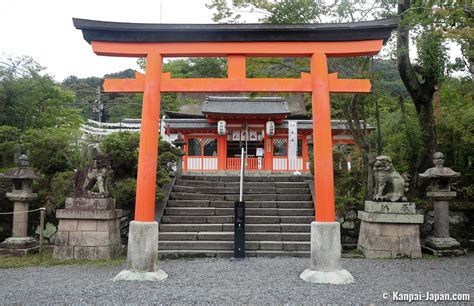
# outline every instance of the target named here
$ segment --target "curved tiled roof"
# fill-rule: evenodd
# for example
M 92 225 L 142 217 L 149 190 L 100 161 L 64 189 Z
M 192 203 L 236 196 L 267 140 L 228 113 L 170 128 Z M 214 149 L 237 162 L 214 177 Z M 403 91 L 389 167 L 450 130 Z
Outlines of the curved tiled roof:
M 96 41 L 123 42 L 258 42 L 269 42 L 296 41 L 305 42 L 338 41 L 386 40 L 390 37 L 391 31 L 398 26 L 399 18 L 392 18 L 372 21 L 349 23 L 288 24 L 160 24 L 115 22 L 81 19 L 73 18 L 73 23 L 76 28 L 82 30 L 84 38 L 87 42 Z

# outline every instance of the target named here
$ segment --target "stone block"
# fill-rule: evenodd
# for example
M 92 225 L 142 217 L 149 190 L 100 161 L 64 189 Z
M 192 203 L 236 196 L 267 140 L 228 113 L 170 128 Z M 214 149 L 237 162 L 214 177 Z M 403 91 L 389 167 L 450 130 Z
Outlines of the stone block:
M 416 214 L 416 207 L 414 203 L 406 202 L 381 202 L 369 201 L 365 201 L 365 206 L 364 210 L 367 212 L 383 213 L 390 214 L 394 213 L 399 214 Z
M 390 223 L 409 223 L 422 224 L 424 216 L 419 214 L 399 214 L 391 213 L 393 214 L 375 213 L 371 213 L 363 211 L 359 211 L 358 214 L 359 219 L 367 222 Z
M 109 219 L 120 218 L 122 215 L 122 209 L 108 210 L 84 210 L 62 209 L 57 209 L 56 212 L 56 217 L 59 219 Z
M 65 209 L 86 210 L 115 210 L 115 199 L 111 198 L 91 198 L 77 197 L 75 198 L 66 198 L 65 205 Z
M 388 250 L 373 250 L 361 249 L 362 252 L 366 258 L 392 258 L 392 252 Z
M 387 236 L 371 236 L 367 237 L 367 249 L 374 250 L 390 250 L 390 251 L 399 249 L 400 241 L 399 237 Z
M 54 249 L 53 254 L 53 258 L 56 259 L 64 260 L 65 259 L 73 259 L 74 257 L 74 247 L 72 246 L 55 246 Z
M 399 226 L 399 235 L 400 237 L 407 236 L 419 236 L 419 225 L 415 224 L 414 225 L 410 225 L 406 224 L 408 225 Z
M 77 230 L 80 231 L 96 231 L 97 229 L 97 220 L 78 220 L 78 226 Z
M 117 257 L 121 255 L 121 246 L 115 245 L 109 245 L 111 246 L 97 247 L 95 249 L 94 259 L 99 260 L 106 260 L 111 259 Z
M 58 230 L 61 231 L 76 231 L 77 229 L 78 224 L 78 220 L 62 219 L 59 220 Z
M 95 247 L 91 246 L 75 246 L 74 249 L 74 259 L 85 260 L 94 260 L 95 252 Z
M 416 250 L 420 250 L 421 248 L 420 240 L 418 235 L 413 235 L 411 236 L 402 236 L 398 239 L 400 239 L 400 245 L 399 249 L 402 250 L 411 251 Z
M 377 223 L 372 225 L 374 229 L 374 231 L 377 235 L 388 236 L 399 237 L 399 231 L 401 224 L 385 223 Z
M 80 231 L 76 231 L 74 232 L 70 232 L 69 235 L 69 245 L 72 246 L 76 246 L 81 245 L 82 241 L 82 232 Z
M 96 220 L 97 224 L 97 231 L 104 231 L 115 230 L 116 228 L 116 224 L 118 220 L 110 219 L 112 220 Z
M 82 233 L 81 247 L 82 246 L 107 246 L 111 244 L 111 236 L 110 238 L 111 233 L 107 232 L 90 231 L 86 231 Z
M 65 231 L 58 231 L 56 235 L 55 244 L 55 245 L 60 246 L 67 246 L 69 243 L 69 233 L 71 232 Z

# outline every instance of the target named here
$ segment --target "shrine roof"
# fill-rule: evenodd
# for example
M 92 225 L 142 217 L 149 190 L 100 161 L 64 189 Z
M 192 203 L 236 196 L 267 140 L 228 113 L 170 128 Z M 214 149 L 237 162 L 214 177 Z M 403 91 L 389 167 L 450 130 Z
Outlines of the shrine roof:
M 243 115 L 287 115 L 291 113 L 289 110 L 287 101 L 280 97 L 260 97 L 256 98 L 244 97 L 222 97 L 210 96 L 203 102 L 202 113 L 207 114 Z
M 75 27 L 83 32 L 84 39 L 89 43 L 93 41 L 122 42 L 286 42 L 296 41 L 301 42 L 324 42 L 375 40 L 382 40 L 386 42 L 399 23 L 399 17 L 385 19 L 351 23 L 328 23 L 306 24 L 185 24 L 160 24 L 115 22 L 92 20 L 73 18 L 73 23 Z

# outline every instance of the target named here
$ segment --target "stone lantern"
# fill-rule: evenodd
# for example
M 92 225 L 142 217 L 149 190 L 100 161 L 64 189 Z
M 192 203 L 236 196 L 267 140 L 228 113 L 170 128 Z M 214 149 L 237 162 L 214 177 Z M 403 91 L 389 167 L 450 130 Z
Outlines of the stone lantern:
M 18 159 L 16 168 L 11 169 L 10 171 L 3 175 L 3 177 L 12 180 L 12 191 L 6 193 L 7 198 L 14 202 L 13 226 L 12 233 L 12 237 L 8 238 L 2 243 L 0 243 L 0 253 L 9 253 L 13 255 L 18 255 L 22 256 L 38 249 L 38 242 L 33 238 L 27 236 L 28 222 L 28 212 L 29 203 L 37 197 L 37 193 L 33 193 L 32 186 L 33 181 L 41 178 L 29 167 L 29 163 L 27 155 L 21 155 Z
M 456 192 L 451 190 L 451 179 L 455 177 L 459 177 L 460 173 L 456 172 L 451 169 L 444 166 L 444 156 L 442 152 L 438 152 L 433 155 L 433 161 L 434 167 L 428 169 L 423 173 L 418 175 L 422 178 L 430 179 L 430 186 L 427 195 L 433 201 L 435 221 L 434 226 L 434 235 L 427 238 L 425 242 L 425 250 L 435 255 L 439 256 L 462 255 L 464 251 L 457 240 L 451 237 L 449 233 L 449 200 L 456 198 Z
M 175 146 L 178 148 L 179 152 L 177 155 L 178 155 L 178 160 L 176 170 L 176 177 L 178 178 L 181 176 L 182 172 L 182 157 L 185 155 L 184 148 L 185 143 L 183 134 L 179 133 L 177 136 L 177 138 L 172 142 L 174 146 Z

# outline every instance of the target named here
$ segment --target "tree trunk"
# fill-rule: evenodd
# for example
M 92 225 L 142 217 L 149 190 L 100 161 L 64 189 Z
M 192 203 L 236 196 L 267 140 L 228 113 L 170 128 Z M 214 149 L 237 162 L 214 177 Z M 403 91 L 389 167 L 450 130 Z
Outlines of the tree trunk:
M 410 61 L 409 52 L 409 30 L 406 24 L 404 24 L 404 14 L 410 6 L 410 0 L 400 0 L 398 7 L 398 14 L 402 16 L 402 20 L 397 33 L 397 60 L 398 68 L 401 78 L 411 97 L 415 106 L 422 133 L 423 145 L 424 143 L 421 163 L 418 167 L 418 171 L 423 171 L 432 166 L 431 165 L 432 154 L 437 151 L 437 142 L 433 106 L 433 97 L 436 91 L 437 85 L 435 80 L 429 76 L 425 76 L 425 80 L 420 82 L 413 66 Z
M 371 151 L 370 151 L 368 152 L 367 153 L 367 187 L 366 200 L 372 200 L 374 192 L 374 169 L 375 159 Z

